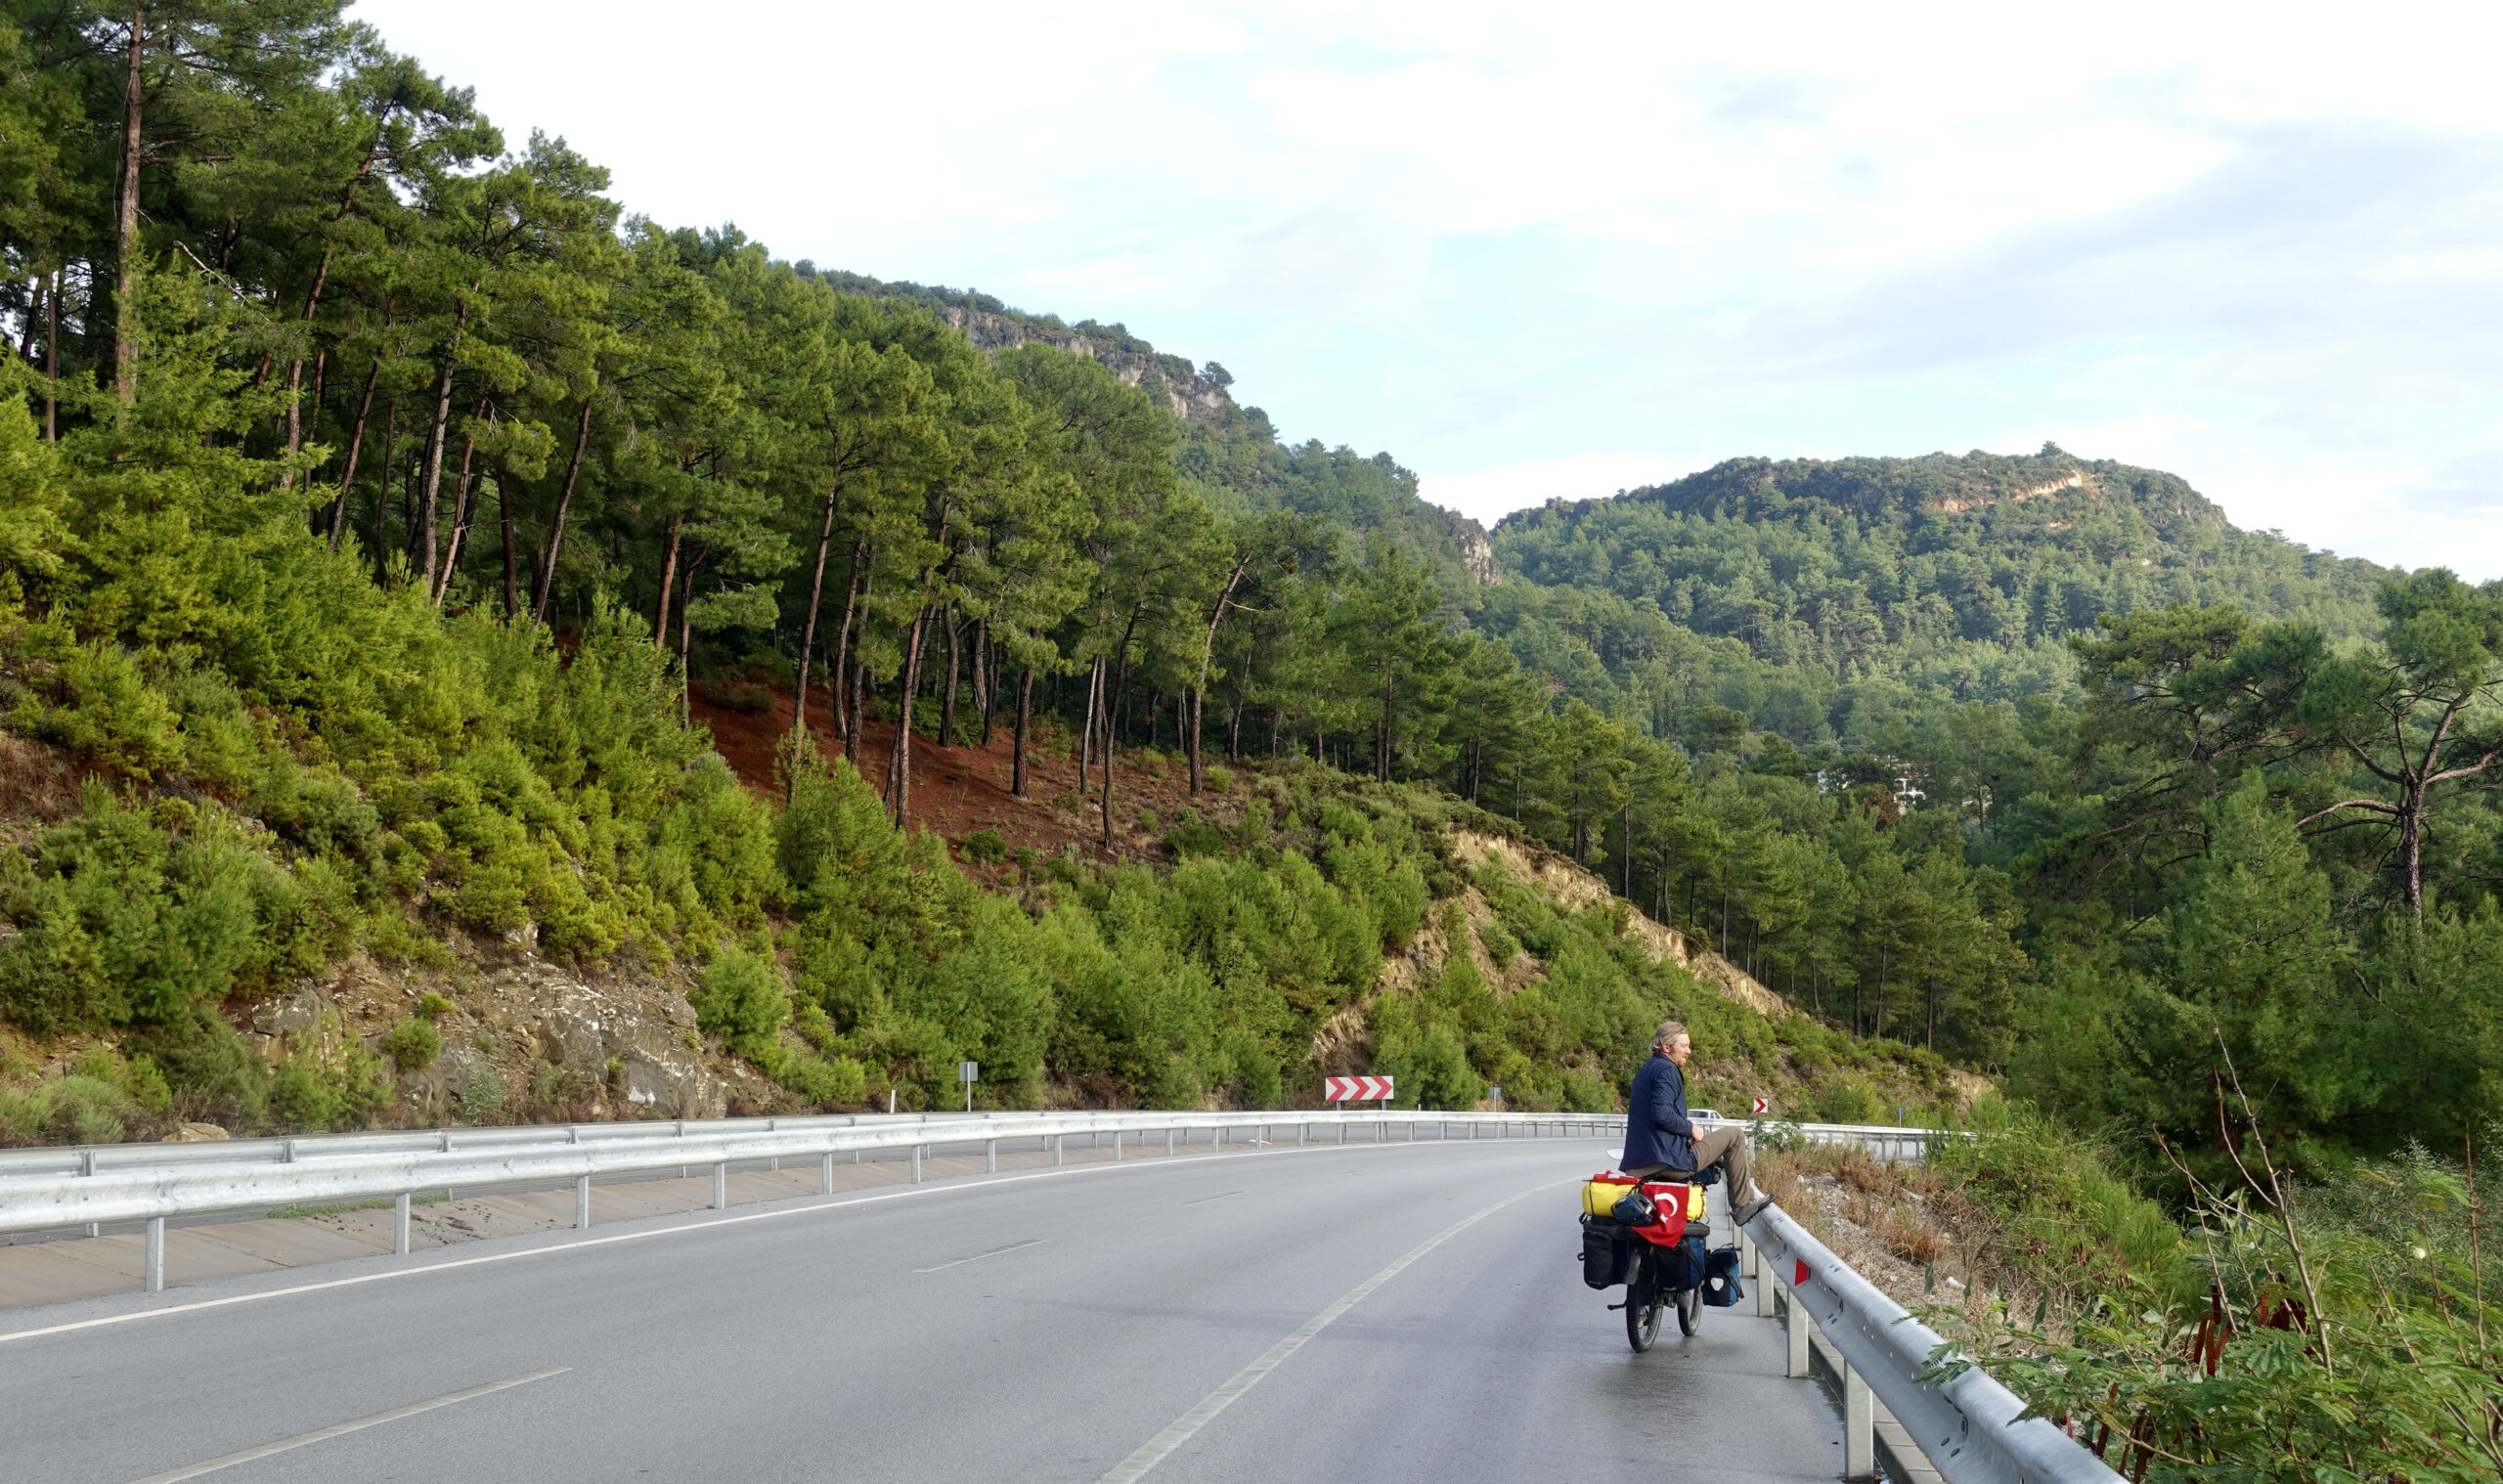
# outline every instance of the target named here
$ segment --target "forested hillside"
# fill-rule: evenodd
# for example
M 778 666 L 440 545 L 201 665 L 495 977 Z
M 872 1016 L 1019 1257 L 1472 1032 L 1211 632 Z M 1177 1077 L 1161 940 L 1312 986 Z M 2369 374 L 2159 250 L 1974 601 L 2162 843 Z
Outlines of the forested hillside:
M 1515 517 L 1485 558 L 1389 456 L 1281 440 L 1218 367 L 1163 355 L 1125 329 L 785 261 L 732 229 L 674 229 L 631 215 L 561 138 L 504 139 L 469 98 L 316 0 L 127 16 L 18 5 L 0 43 L 8 396 L 0 401 L 0 990 L 16 1139 L 195 1113 L 253 1127 L 703 1107 L 943 1097 L 960 1055 L 997 1069 L 997 1100 L 1267 1102 L 1307 1097 L 1319 1070 L 1396 1066 L 1419 1098 L 1465 1104 L 1498 1081 L 1535 1107 L 1617 1099 L 1647 1019 L 1691 1014 L 1724 1088 L 1781 1085 L 1804 1107 L 1932 1105 L 1956 1062 L 2070 1118 L 2220 1158 L 2214 1095 L 2238 1074 L 2268 1133 L 2314 1170 L 2419 1136 L 2446 1148 L 2503 1105 L 2496 782 L 2503 781 L 2503 588 L 2384 573 L 2232 530 L 2176 479 L 2063 456 L 1728 465 L 1663 490 Z M 1524 898 L 1451 843 L 1462 830 L 1548 847 L 1786 998 L 1795 1014 L 1732 1019 L 1684 968 L 1636 951 L 1626 908 Z M 647 1003 L 652 1033 L 523 1028 L 502 999 L 539 993 Z M 1000 826 L 957 807 L 984 787 Z

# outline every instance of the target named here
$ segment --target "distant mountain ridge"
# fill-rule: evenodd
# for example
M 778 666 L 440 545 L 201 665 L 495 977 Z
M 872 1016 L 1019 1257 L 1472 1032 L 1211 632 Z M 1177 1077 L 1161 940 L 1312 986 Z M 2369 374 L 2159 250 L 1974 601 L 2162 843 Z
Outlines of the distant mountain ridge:
M 2058 681 L 2057 646 L 2106 614 L 2177 604 L 2233 604 L 2261 619 L 2305 619 L 2341 638 L 2374 631 L 2372 592 L 2390 569 L 2234 527 L 2219 508 L 2175 474 L 2104 460 L 2086 460 L 2047 444 L 2037 454 L 1798 459 L 1735 458 L 1671 483 L 1515 512 L 1497 523 L 1492 541 L 1504 570 L 1541 588 L 1604 591 L 1701 634 L 1740 639 L 1762 660 L 1843 677 L 1990 669 L 1989 656 L 2033 652 L 2020 679 L 1967 681 L 1962 694 L 2024 693 Z

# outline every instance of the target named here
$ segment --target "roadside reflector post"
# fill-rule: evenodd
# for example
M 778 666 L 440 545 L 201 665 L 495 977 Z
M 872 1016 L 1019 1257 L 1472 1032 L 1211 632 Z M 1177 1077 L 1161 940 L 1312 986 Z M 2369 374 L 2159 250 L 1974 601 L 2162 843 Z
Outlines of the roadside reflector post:
M 910 1182 L 917 1184 L 923 1182 L 923 1159 L 924 1146 L 914 1145 L 910 1152 Z
M 1298 1123 L 1298 1147 L 1308 1145 L 1309 1123 Z
M 1052 1141 L 1053 1165 L 1057 1167 L 1063 1165 L 1065 1161 L 1065 1135 L 1054 1135 Z
M 1175 1154 L 1175 1145 L 1176 1133 L 1174 1129 L 1168 1128 L 1166 1132 L 1165 1145 L 1165 1155 L 1169 1157 Z
M 579 1230 L 588 1229 L 592 1224 L 591 1201 L 591 1175 L 585 1174 L 577 1178 L 575 1189 L 575 1227 Z
M 832 1195 L 834 1186 L 834 1171 L 835 1157 L 832 1151 L 823 1154 L 821 1165 L 821 1194 Z
M 1221 1152 L 1224 1146 L 1224 1140 L 1225 1130 L 1221 1125 L 1212 1130 L 1212 1151 Z
M 1872 1395 L 1865 1379 L 1846 1360 L 1844 1364 L 1845 1401 L 1844 1477 L 1848 1479 L 1861 1480 L 1874 1478 Z
M 995 1174 L 997 1170 L 998 1147 L 998 1140 L 994 1138 L 986 1142 L 986 1173 Z
M 1116 1129 L 1113 1148 L 1113 1159 L 1118 1162 L 1123 1158 L 1123 1142 L 1122 1131 Z
M 1792 1378 L 1810 1377 L 1810 1318 L 1801 1301 L 1795 1287 L 1786 1288 L 1788 1357 L 1787 1375 Z
M 163 1260 L 164 1256 L 165 1217 L 157 1216 L 148 1220 L 146 1229 L 143 1273 L 145 1291 L 152 1293 L 162 1292 L 164 1286 Z
M 411 1213 L 412 1198 L 409 1193 L 402 1193 L 395 1198 L 394 1233 L 394 1255 L 408 1255 L 411 1250 Z
M 726 1178 L 726 1160 L 713 1164 L 713 1198 L 712 1208 L 718 1210 L 726 1209 L 727 1204 Z

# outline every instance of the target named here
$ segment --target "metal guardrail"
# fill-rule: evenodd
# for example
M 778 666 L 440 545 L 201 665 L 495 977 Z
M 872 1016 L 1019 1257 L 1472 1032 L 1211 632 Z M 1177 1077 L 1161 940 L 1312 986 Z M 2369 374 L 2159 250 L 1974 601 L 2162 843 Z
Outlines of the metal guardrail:
M 982 1148 L 993 1172 L 1001 1142 L 1037 1141 L 1061 1163 L 1068 1136 L 1112 1134 L 1117 1160 L 1128 1136 L 1164 1132 L 1168 1142 L 1203 1133 L 1219 1149 L 1229 1134 L 1293 1129 L 1299 1144 L 1323 1135 L 1389 1142 L 1395 1128 L 1409 1139 L 1500 1138 L 1600 1134 L 1616 1125 L 1614 1117 L 1567 1113 L 1492 1113 L 1365 1110 L 1281 1113 L 1095 1113 L 831 1116 L 359 1134 L 291 1139 L 89 1147 L 66 1151 L 26 1151 L 0 1164 L 0 1234 L 145 1222 L 144 1287 L 161 1291 L 164 1226 L 168 1218 L 280 1206 L 394 1199 L 397 1252 L 408 1251 L 411 1196 L 446 1188 L 575 1184 L 577 1227 L 588 1227 L 593 1177 L 710 1167 L 716 1207 L 726 1206 L 726 1174 L 730 1163 L 815 1157 L 822 1162 L 822 1188 L 831 1192 L 838 1156 L 907 1151 L 916 1183 L 926 1155 L 936 1148 Z
M 1948 1484 L 2120 1484 L 2122 1477 L 2044 1418 L 2024 1419 L 2027 1404 L 1985 1372 L 1971 1368 L 1942 1382 L 1923 1379 L 1942 1337 L 1854 1270 L 1777 1205 L 1750 1223 L 1746 1235 L 1760 1250 L 1759 1284 L 1772 1277 L 1787 1291 L 1790 1305 L 1790 1375 L 1807 1375 L 1807 1332 L 1801 1321 L 1812 1320 L 1846 1362 L 1846 1473 L 1867 1472 L 1868 1411 L 1855 1380 L 1882 1401 Z M 1760 1313 L 1770 1313 L 1770 1290 L 1762 1290 Z

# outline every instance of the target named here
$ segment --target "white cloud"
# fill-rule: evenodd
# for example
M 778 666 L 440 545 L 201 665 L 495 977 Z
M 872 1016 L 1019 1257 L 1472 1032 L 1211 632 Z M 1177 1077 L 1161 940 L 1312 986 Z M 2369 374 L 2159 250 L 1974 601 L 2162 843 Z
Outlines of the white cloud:
M 611 167 L 627 203 L 668 222 L 737 222 L 782 254 L 892 277 L 983 287 L 1026 308 L 1121 322 L 1172 351 L 1227 363 L 1244 394 L 1295 434 L 1388 450 L 1487 508 L 1552 478 L 1608 492 L 1649 453 L 1672 473 L 1733 455 L 1957 450 L 2034 429 L 2102 430 L 2241 509 L 2284 509 L 2290 536 L 2383 554 L 2391 522 L 2349 518 L 2369 498 L 2294 491 L 2406 491 L 2420 527 L 2480 539 L 2467 495 L 2434 475 L 2485 449 L 2503 369 L 2503 95 L 2487 74 L 2503 26 L 2489 7 L 2428 3 L 2351 10 L 2113 4 L 2088 12 L 1999 5 L 1569 8 L 1318 0 L 835 8 L 761 0 L 689 24 L 678 5 L 361 0 L 355 13 L 479 97 L 509 133 L 548 126 Z M 2503 545 L 2460 555 L 2472 575 L 2503 575 Z

